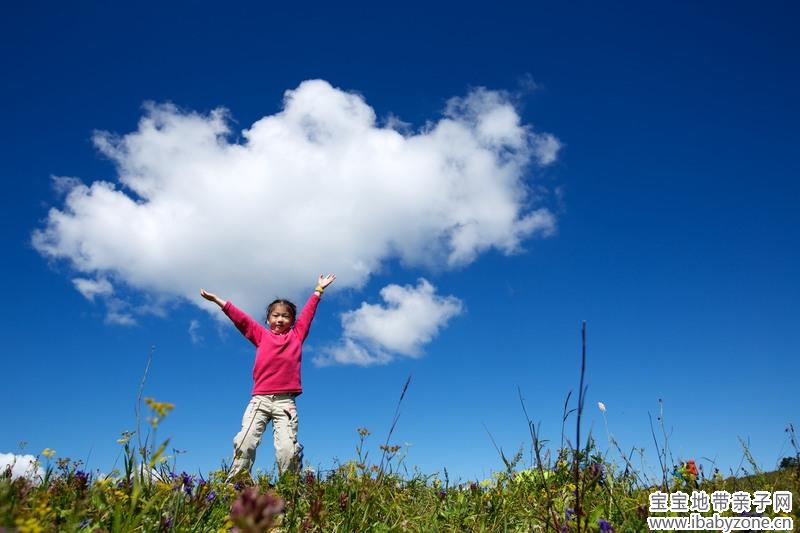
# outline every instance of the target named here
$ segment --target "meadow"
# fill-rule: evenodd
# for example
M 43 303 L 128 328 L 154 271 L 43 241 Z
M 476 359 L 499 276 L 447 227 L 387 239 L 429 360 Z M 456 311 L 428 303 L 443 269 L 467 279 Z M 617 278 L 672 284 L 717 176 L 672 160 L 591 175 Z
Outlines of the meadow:
M 402 447 L 390 442 L 409 383 L 403 387 L 388 435 L 376 442 L 367 428 L 356 429 L 354 458 L 320 471 L 308 469 L 279 476 L 273 473 L 226 483 L 225 466 L 204 476 L 180 471 L 174 457 L 167 454 L 169 439 L 157 441 L 157 429 L 174 405 L 139 396 L 140 409 L 146 405 L 145 424 L 138 420 L 136 431 L 124 432 L 118 440 L 123 466 L 107 474 L 85 471 L 82 462 L 58 457 L 48 448 L 37 456 L 34 475 L 14 477 L 10 466 L 0 473 L 0 532 L 37 533 L 53 531 L 92 533 L 141 532 L 228 532 L 254 533 L 263 531 L 386 532 L 416 531 L 425 532 L 648 532 L 649 498 L 654 491 L 712 492 L 790 491 L 793 505 L 788 513 L 768 507 L 761 512 L 741 510 L 740 516 L 790 517 L 800 525 L 796 503 L 800 497 L 800 451 L 793 425 L 786 428 L 795 456 L 785 458 L 778 470 L 763 473 L 743 442 L 743 456 L 749 466 L 724 477 L 713 465 L 689 460 L 674 465 L 661 415 L 653 429 L 661 472 L 654 475 L 635 469 L 633 455 L 644 450 L 623 451 L 609 433 L 609 451 L 602 454 L 591 435 L 581 437 L 581 417 L 584 407 L 585 348 L 575 408 L 569 408 L 570 394 L 564 406 L 560 446 L 546 447 L 537 427 L 528 417 L 529 446 L 510 457 L 497 449 L 505 468 L 482 480 L 451 480 L 447 472 L 428 474 L 408 468 Z M 670 511 L 659 516 L 686 516 Z

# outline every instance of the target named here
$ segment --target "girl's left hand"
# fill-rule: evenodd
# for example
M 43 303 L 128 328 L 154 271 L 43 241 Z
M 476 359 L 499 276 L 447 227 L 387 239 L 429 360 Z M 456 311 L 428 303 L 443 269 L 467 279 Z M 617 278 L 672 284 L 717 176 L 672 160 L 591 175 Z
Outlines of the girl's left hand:
M 333 282 L 336 278 L 335 274 L 330 274 L 326 276 L 320 275 L 318 281 L 318 286 L 324 289 Z

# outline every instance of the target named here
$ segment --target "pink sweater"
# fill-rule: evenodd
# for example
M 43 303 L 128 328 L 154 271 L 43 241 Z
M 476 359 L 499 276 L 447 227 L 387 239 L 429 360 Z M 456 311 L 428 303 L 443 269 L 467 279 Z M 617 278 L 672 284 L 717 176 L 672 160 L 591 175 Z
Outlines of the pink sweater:
M 283 334 L 274 333 L 228 301 L 222 309 L 243 335 L 257 347 L 253 373 L 254 385 L 252 394 L 302 393 L 301 376 L 302 342 L 306 339 L 320 298 L 315 292 L 309 298 L 291 329 Z

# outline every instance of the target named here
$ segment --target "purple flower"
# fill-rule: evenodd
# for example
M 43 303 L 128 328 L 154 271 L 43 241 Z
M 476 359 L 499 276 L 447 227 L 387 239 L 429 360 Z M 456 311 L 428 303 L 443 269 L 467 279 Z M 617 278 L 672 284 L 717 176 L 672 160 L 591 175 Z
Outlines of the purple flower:
M 206 498 L 207 503 L 208 502 L 213 502 L 216 498 L 216 492 L 214 491 L 210 491 Z
M 250 488 L 243 491 L 234 502 L 231 507 L 230 518 L 235 525 L 233 531 L 243 533 L 253 533 L 266 531 L 274 522 L 275 516 L 283 512 L 284 508 L 284 501 L 271 492 L 261 494 L 257 488 Z
M 182 487 L 185 493 L 191 496 L 194 485 L 194 481 L 195 481 L 193 476 L 189 475 L 185 472 L 182 472 L 180 476 Z
M 90 475 L 85 472 L 77 469 L 74 473 L 74 479 L 77 486 L 79 490 L 86 489 L 89 485 L 90 479 Z
M 607 533 L 616 533 L 616 532 L 609 522 L 604 519 L 600 518 L 599 520 L 598 518 L 598 523 L 600 532 Z

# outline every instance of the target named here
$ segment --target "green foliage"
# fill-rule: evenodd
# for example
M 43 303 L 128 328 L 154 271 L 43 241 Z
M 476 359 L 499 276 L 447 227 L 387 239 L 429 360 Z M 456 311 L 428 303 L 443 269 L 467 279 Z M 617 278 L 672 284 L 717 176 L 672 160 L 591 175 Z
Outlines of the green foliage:
M 83 472 L 81 462 L 63 458 L 51 463 L 55 450 L 43 450 L 44 464 L 37 479 L 13 478 L 11 467 L 0 473 L 0 533 L 15 531 L 20 533 L 67 532 L 89 533 L 156 532 L 219 532 L 258 533 L 264 531 L 301 532 L 559 532 L 647 532 L 648 496 L 656 490 L 748 491 L 792 491 L 794 502 L 800 501 L 800 468 L 790 461 L 775 472 L 761 472 L 743 440 L 741 445 L 752 471 L 725 479 L 715 467 L 709 476 L 690 459 L 674 467 L 671 476 L 667 470 L 668 444 L 665 431 L 659 454 L 662 478 L 653 481 L 643 472 L 636 472 L 630 460 L 635 450 L 626 455 L 609 432 L 608 441 L 619 453 L 621 462 L 615 463 L 599 452 L 592 437 L 580 439 L 580 417 L 585 391 L 582 380 L 577 409 L 564 413 L 564 422 L 574 410 L 578 415 L 576 446 L 569 443 L 562 430 L 561 447 L 552 454 L 545 450 L 537 427 L 529 419 L 532 465 L 522 468 L 523 449 L 510 458 L 497 448 L 505 468 L 487 479 L 452 483 L 445 469 L 444 476 L 407 473 L 403 448 L 389 443 L 392 431 L 380 446 L 379 462 L 369 462 L 369 430 L 360 427 L 355 459 L 323 472 L 289 472 L 278 479 L 262 474 L 246 482 L 228 483 L 225 470 L 211 471 L 206 478 L 177 471 L 175 457 L 167 455 L 169 439 L 159 443 L 155 431 L 174 406 L 148 399 L 150 429 L 124 432 L 118 442 L 122 446 L 123 470 L 100 476 Z M 798 458 L 800 454 L 793 427 L 786 428 Z M 663 405 L 658 420 L 663 427 Z M 410 380 L 399 397 L 402 402 Z M 397 423 L 397 410 L 391 428 Z
M 800 468 L 800 458 L 796 457 L 784 457 L 780 463 L 779 468 L 784 469 L 796 468 Z
M 140 532 L 299 531 L 368 531 L 372 532 L 429 531 L 576 531 L 574 459 L 572 449 L 566 448 L 557 453 L 552 464 L 528 468 L 506 468 L 487 479 L 452 484 L 446 476 L 417 474 L 402 476 L 398 473 L 404 457 L 395 455 L 398 450 L 392 446 L 380 465 L 366 461 L 369 432 L 362 429 L 357 447 L 359 457 L 322 473 L 308 471 L 284 476 L 279 479 L 260 474 L 251 487 L 225 482 L 225 471 L 214 471 L 205 479 L 165 468 L 148 472 L 137 465 L 154 463 L 151 456 L 137 458 L 125 438 L 126 471 L 95 479 L 81 470 L 81 463 L 60 458 L 37 483 L 24 479 L 11 479 L 10 471 L 0 474 L 0 530 L 34 533 L 49 531 L 82 532 Z M 598 532 L 601 518 L 619 532 L 646 532 L 648 496 L 657 486 L 641 486 L 641 476 L 604 459 L 590 442 L 578 458 L 582 500 L 581 531 Z M 725 479 L 720 477 L 676 478 L 670 489 L 689 488 L 688 483 L 707 491 L 792 490 L 796 502 L 800 496 L 800 477 L 794 468 Z

